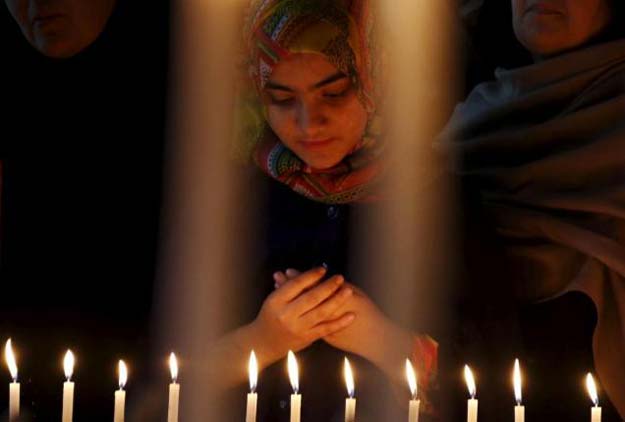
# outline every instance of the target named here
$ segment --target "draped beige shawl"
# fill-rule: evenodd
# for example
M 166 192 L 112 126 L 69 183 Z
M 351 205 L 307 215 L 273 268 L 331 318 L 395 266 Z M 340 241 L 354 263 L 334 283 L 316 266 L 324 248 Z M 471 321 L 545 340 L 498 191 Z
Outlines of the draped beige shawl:
M 596 305 L 598 320 L 593 339 L 595 368 L 603 388 L 625 420 L 625 39 L 592 46 L 518 69 L 496 71 L 496 80 L 476 86 L 464 103 L 457 107 L 442 137 L 457 155 L 456 172 L 478 186 L 484 208 L 493 221 L 511 259 L 509 274 L 518 274 L 517 291 L 528 301 L 545 301 L 572 290 L 585 292 Z

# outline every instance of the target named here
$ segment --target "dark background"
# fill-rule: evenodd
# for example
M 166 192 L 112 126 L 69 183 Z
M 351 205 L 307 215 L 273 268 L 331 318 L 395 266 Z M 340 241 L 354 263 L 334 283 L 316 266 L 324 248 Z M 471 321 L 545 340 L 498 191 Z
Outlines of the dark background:
M 70 346 L 77 355 L 75 417 L 77 421 L 111 421 L 114 390 L 117 384 L 116 363 L 122 357 L 130 364 L 129 398 L 149 377 L 150 368 L 165 367 L 159 358 L 150 358 L 149 323 L 155 277 L 161 207 L 169 70 L 177 64 L 170 62 L 170 5 L 168 0 L 145 2 L 121 0 L 102 36 L 87 50 L 68 60 L 45 59 L 26 43 L 3 5 L 0 10 L 0 97 L 3 103 L 0 130 L 0 157 L 2 161 L 2 197 L 0 215 L 0 342 L 12 336 L 19 360 L 23 410 L 35 420 L 48 421 L 60 419 L 63 353 Z M 487 374 L 506 374 L 515 342 L 493 341 L 489 334 L 523 341 L 521 357 L 532 383 L 527 391 L 528 420 L 556 420 L 566 413 L 587 421 L 589 402 L 577 381 L 578 375 L 593 364 L 588 344 L 596 318 L 593 307 L 584 296 L 569 296 L 550 305 L 516 309 L 511 319 L 507 309 L 483 306 L 484 302 L 465 300 L 460 291 L 458 307 L 460 318 L 470 314 L 476 324 L 464 324 L 448 342 L 451 350 L 474 364 L 479 377 L 480 413 L 500 410 L 512 419 L 513 396 L 507 379 L 489 380 Z M 481 13 L 466 23 L 461 53 L 465 60 L 465 93 L 480 81 L 491 79 L 495 66 L 512 67 L 529 63 L 529 57 L 517 43 L 512 32 L 509 1 L 487 0 Z M 451 356 L 449 369 L 440 380 L 454 386 L 455 420 L 463 420 L 466 393 L 454 369 L 458 363 Z M 468 246 L 483 256 L 469 257 L 467 265 L 477 267 L 476 274 L 493 260 L 484 244 Z M 472 216 L 469 229 L 482 236 L 489 229 Z M 480 299 L 492 304 L 497 292 L 485 288 Z M 0 382 L 0 410 L 6 406 Z M 166 388 L 155 401 L 166 402 Z

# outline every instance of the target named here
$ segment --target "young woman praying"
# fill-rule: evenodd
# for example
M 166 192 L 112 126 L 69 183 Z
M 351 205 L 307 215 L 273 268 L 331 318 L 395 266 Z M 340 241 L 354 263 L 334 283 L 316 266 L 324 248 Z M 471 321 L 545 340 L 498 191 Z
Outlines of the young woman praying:
M 248 81 L 241 93 L 243 123 L 240 140 L 264 175 L 259 174 L 267 185 L 267 204 L 269 220 L 265 232 L 268 246 L 262 260 L 268 275 L 259 291 L 268 295 L 254 321 L 234 332 L 221 344 L 225 355 L 236 343 L 241 361 L 254 348 L 263 369 L 263 403 L 259 409 L 261 420 L 279 420 L 289 410 L 280 404 L 290 391 L 283 365 L 271 365 L 286 357 L 288 349 L 298 352 L 305 372 L 301 379 L 306 404 L 302 406 L 303 420 L 333 421 L 343 419 L 343 400 L 347 393 L 341 376 L 344 355 L 357 360 L 359 402 L 358 421 L 378 421 L 388 416 L 376 395 L 381 390 L 390 391 L 389 380 L 400 387 L 406 398 L 397 405 L 398 417 L 404 417 L 409 395 L 404 373 L 405 361 L 409 357 L 417 369 L 423 411 L 430 411 L 426 399 L 436 371 L 437 343 L 427 335 L 420 335 L 391 320 L 350 276 L 356 263 L 350 261 L 350 221 L 354 213 L 368 212 L 380 205 L 382 195 L 379 188 L 384 139 L 379 127 L 380 97 L 373 80 L 383 69 L 373 47 L 373 14 L 368 1 L 300 0 L 264 0 L 251 3 L 246 31 Z M 299 268 L 302 273 L 291 270 L 284 274 L 286 268 Z

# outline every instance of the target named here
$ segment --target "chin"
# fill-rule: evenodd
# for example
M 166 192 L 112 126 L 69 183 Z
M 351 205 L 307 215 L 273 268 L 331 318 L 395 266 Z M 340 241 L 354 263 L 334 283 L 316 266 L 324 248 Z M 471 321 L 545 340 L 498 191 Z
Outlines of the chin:
M 527 34 L 517 37 L 521 43 L 532 55 L 540 57 L 546 57 L 553 56 L 570 49 L 574 47 L 576 43 L 568 43 L 563 40 L 562 32 L 554 31 L 542 31 L 538 33 Z
M 50 58 L 61 59 L 72 57 L 80 52 L 90 45 L 91 43 L 77 42 L 69 37 L 58 34 L 48 34 L 46 35 L 41 35 L 36 37 L 33 44 L 36 49 L 44 55 Z
M 334 167 L 341 162 L 342 158 L 336 159 L 338 158 L 326 157 L 312 157 L 300 157 L 308 166 L 314 169 L 319 170 L 326 170 Z
M 318 161 L 308 161 L 310 162 L 306 162 L 312 169 L 319 170 L 325 170 L 330 169 L 336 166 L 340 162 L 330 161 L 332 162 Z
M 78 47 L 72 47 L 64 45 L 47 45 L 43 47 L 38 48 L 41 53 L 46 56 L 50 58 L 61 59 L 69 58 L 79 53 L 84 48 Z

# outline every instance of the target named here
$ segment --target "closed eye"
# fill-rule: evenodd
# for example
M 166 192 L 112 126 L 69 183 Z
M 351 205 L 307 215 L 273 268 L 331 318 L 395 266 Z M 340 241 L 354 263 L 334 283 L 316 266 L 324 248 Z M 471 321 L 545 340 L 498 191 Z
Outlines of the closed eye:
M 323 95 L 328 98 L 341 98 L 347 95 L 350 91 L 350 87 L 334 92 L 325 92 Z
M 322 91 L 322 95 L 327 98 L 341 98 L 346 96 L 351 90 L 352 86 L 351 82 L 347 79 L 340 79 L 331 84 L 326 86 Z
M 277 97 L 273 95 L 269 94 L 268 96 L 271 104 L 278 105 L 289 105 L 293 103 L 295 99 L 291 96 L 285 97 Z

